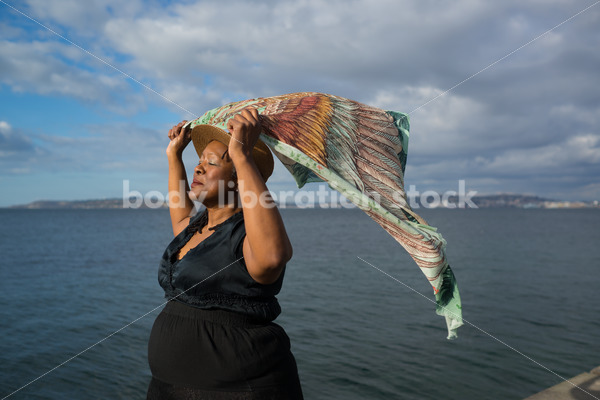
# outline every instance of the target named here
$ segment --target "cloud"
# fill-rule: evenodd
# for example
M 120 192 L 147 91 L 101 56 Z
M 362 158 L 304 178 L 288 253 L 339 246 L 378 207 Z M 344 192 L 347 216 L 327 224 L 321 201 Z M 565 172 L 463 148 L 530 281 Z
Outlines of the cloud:
M 166 167 L 164 152 L 169 139 L 157 131 L 141 127 L 135 124 L 121 123 L 82 126 L 81 130 L 85 135 L 74 137 L 51 135 L 38 130 L 34 133 L 11 129 L 6 121 L 0 121 L 0 174 L 7 176 L 15 174 L 29 174 L 40 170 L 58 174 L 84 171 L 88 173 L 115 173 L 131 174 L 164 172 Z
M 594 135 L 584 135 L 567 138 L 561 143 L 548 145 L 532 150 L 523 150 L 517 149 L 495 157 L 491 159 L 479 158 L 475 160 L 479 171 L 498 176 L 521 176 L 525 174 L 538 176 L 563 174 L 573 169 L 592 168 L 596 171 L 600 170 L 600 155 L 599 138 Z
M 129 66 L 157 82 L 161 90 L 168 91 L 172 85 L 182 85 L 240 98 L 313 90 L 328 92 L 366 102 L 387 87 L 429 87 L 444 91 L 487 66 L 574 13 L 563 4 L 557 3 L 551 11 L 537 3 L 515 6 L 474 1 L 429 4 L 424 2 L 359 1 L 339 3 L 318 1 L 261 3 L 205 1 L 191 4 L 171 6 L 162 16 L 152 11 L 139 18 L 124 16 L 109 20 L 104 27 L 105 38 L 119 52 L 132 57 Z M 515 113 L 527 106 L 562 99 L 568 103 L 580 93 L 595 94 L 590 81 L 597 80 L 594 70 L 599 64 L 593 41 L 582 39 L 591 27 L 584 26 L 572 31 L 554 31 L 468 82 L 455 89 L 458 94 L 497 109 Z M 579 79 L 564 71 L 582 69 Z M 174 97 L 175 102 L 184 103 L 188 95 Z
M 561 2 L 553 3 L 552 9 L 535 2 L 525 5 L 518 2 L 493 3 L 470 0 L 448 3 L 377 1 L 324 2 L 320 1 L 282 2 L 203 1 L 159 7 L 158 3 L 123 5 L 114 1 L 94 1 L 90 6 L 72 2 L 35 0 L 28 3 L 38 16 L 60 23 L 79 34 L 94 32 L 99 38 L 94 44 L 103 46 L 104 52 L 116 52 L 124 57 L 123 68 L 141 79 L 151 79 L 157 91 L 172 92 L 172 86 L 185 85 L 200 93 L 195 104 L 215 106 L 213 98 L 202 100 L 202 93 L 211 92 L 236 99 L 306 90 L 326 91 L 364 102 L 388 86 L 433 87 L 440 90 L 447 89 L 535 37 L 574 12 Z M 477 78 L 478 84 L 466 83 L 456 90 L 467 91 L 466 97 L 490 96 L 489 100 L 503 101 L 502 105 L 520 106 L 521 101 L 535 101 L 530 94 L 548 95 L 528 88 L 514 92 L 523 81 L 520 75 L 527 72 L 528 83 L 539 89 L 541 79 L 529 79 L 540 72 L 555 71 L 547 65 L 571 57 L 562 57 L 567 52 L 578 57 L 595 54 L 593 41 L 582 40 L 578 32 L 554 31 Z M 180 92 L 172 101 L 183 104 L 190 98 L 190 94 Z M 590 77 L 594 67 L 588 63 L 576 63 L 588 66 Z M 583 26 L 581 33 L 591 31 L 592 27 Z M 592 10 L 579 17 L 579 21 L 596 10 Z
M 22 10 L 32 17 L 47 23 L 51 22 L 51 28 L 61 29 L 67 28 L 66 30 L 76 32 L 78 36 L 91 36 L 105 24 L 113 15 L 116 11 L 120 15 L 129 15 L 133 16 L 141 10 L 143 6 L 143 2 L 136 0 L 130 0 L 126 2 L 118 0 L 90 0 L 83 2 L 76 0 L 26 0 L 25 6 Z
M 7 133 L 11 131 L 11 127 L 9 123 L 5 121 L 0 121 L 0 133 L 5 134 L 3 133 Z
M 583 198 L 593 198 L 597 199 L 600 198 L 600 182 L 594 182 L 596 183 L 592 183 L 585 185 L 577 190 L 578 194 L 579 192 Z
M 484 104 L 478 102 L 474 99 L 445 92 L 438 88 L 405 86 L 393 90 L 387 89 L 379 91 L 369 103 L 384 109 L 404 112 L 408 115 L 411 127 L 410 131 L 409 154 L 413 153 L 413 148 L 417 148 L 421 157 L 438 157 L 449 154 L 461 155 L 470 154 L 482 146 L 481 141 L 476 137 L 478 132 L 467 128 L 474 118 L 483 120 L 490 115 Z M 489 141 L 485 146 L 490 146 Z
M 81 129 L 86 135 L 74 138 L 68 137 L 58 137 L 54 135 L 41 134 L 36 136 L 54 154 L 62 153 L 71 155 L 68 160 L 60 167 L 64 170 L 86 170 L 94 172 L 106 172 L 117 171 L 126 173 L 137 172 L 163 172 L 165 167 L 164 156 L 168 138 L 163 138 L 160 132 L 128 123 L 112 123 L 114 124 L 91 125 L 82 126 Z
M 18 174 L 30 172 L 29 164 L 37 156 L 43 152 L 33 143 L 31 139 L 12 127 L 7 121 L 0 121 L 0 175 L 11 174 Z
M 47 96 L 57 95 L 76 99 L 89 104 L 101 104 L 105 107 L 115 112 L 127 113 L 133 110 L 139 110 L 143 103 L 142 99 L 132 93 L 123 76 L 102 74 L 88 69 L 83 64 L 76 64 L 82 57 L 81 52 L 69 45 L 52 42 L 22 42 L 0 41 L 0 81 L 12 88 L 16 92 L 25 92 L 36 93 Z

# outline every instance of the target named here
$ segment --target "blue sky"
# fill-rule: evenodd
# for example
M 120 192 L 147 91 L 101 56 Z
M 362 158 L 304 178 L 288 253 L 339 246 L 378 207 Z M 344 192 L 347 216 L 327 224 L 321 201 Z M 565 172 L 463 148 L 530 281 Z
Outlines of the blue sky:
M 143 194 L 155 190 L 166 193 L 167 166 L 164 151 L 168 143 L 167 130 L 174 124 L 231 101 L 303 91 L 316 91 L 338 95 L 382 108 L 410 113 L 411 134 L 405 182 L 421 191 L 457 190 L 459 180 L 480 193 L 526 193 L 566 200 L 600 200 L 600 52 L 600 5 L 593 1 L 530 0 L 497 2 L 466 0 L 444 2 L 381 0 L 357 1 L 152 1 L 0 0 L 0 207 L 45 199 L 66 200 L 123 197 L 123 182 Z M 291 177 L 279 163 L 268 187 L 274 192 L 296 188 Z M 89 52 L 85 52 L 11 8 L 8 4 Z M 191 147 L 184 156 L 190 172 L 197 160 Z M 509 54 L 560 23 L 565 23 L 502 60 Z M 500 61 L 443 95 L 438 96 L 495 62 Z M 134 81 L 89 54 L 90 53 L 129 75 Z

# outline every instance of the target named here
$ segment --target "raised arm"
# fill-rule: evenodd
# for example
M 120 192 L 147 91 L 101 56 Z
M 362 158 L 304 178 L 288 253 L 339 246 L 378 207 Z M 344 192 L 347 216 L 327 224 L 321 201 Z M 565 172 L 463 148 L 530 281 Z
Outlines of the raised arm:
M 182 128 L 187 121 L 183 121 L 171 129 L 168 134 L 170 141 L 166 151 L 168 161 L 169 175 L 168 179 L 169 207 L 173 231 L 175 237 L 188 225 L 191 212 L 194 206 L 187 194 L 190 190 L 182 157 L 183 151 L 191 140 L 190 129 L 183 130 Z
M 245 110 L 227 123 L 232 136 L 229 146 L 229 153 L 237 172 L 239 192 L 243 209 L 246 232 L 246 238 L 243 245 L 244 260 L 249 273 L 258 283 L 269 284 L 277 280 L 287 262 L 291 259 L 293 250 L 279 211 L 269 193 L 265 182 L 254 161 L 251 151 L 257 141 L 261 129 L 258 112 L 253 107 Z

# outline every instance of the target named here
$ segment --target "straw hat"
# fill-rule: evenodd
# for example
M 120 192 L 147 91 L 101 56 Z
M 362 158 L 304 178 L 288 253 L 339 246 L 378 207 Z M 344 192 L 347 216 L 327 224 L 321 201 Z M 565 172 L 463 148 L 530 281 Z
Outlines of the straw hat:
M 191 137 L 198 156 L 200 157 L 205 148 L 211 141 L 216 140 L 228 146 L 231 138 L 231 136 L 228 132 L 214 126 L 206 124 L 202 124 L 194 127 L 191 132 Z M 258 139 L 252 153 L 255 162 L 263 178 L 266 182 L 273 172 L 274 164 L 273 157 L 269 149 L 263 141 Z

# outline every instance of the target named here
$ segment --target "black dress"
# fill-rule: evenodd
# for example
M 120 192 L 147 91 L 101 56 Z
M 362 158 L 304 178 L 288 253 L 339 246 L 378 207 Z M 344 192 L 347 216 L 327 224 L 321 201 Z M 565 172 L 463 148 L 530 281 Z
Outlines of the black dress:
M 148 355 L 152 378 L 146 399 L 184 399 L 188 400 L 203 399 L 303 399 L 295 360 L 290 350 L 290 341 L 282 327 L 272 322 L 281 311 L 275 296 L 281 288 L 284 272 L 273 284 L 263 285 L 255 282 L 248 273 L 243 260 L 242 245 L 245 234 L 243 215 L 241 211 L 228 219 L 210 236 L 190 251 L 180 260 L 175 260 L 179 251 L 197 230 L 187 228 L 173 240 L 164 253 L 159 270 L 159 281 L 169 301 L 154 323 L 149 340 Z M 190 221 L 190 227 L 197 223 L 198 215 Z

